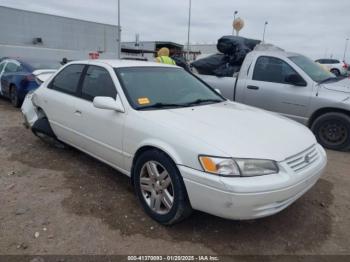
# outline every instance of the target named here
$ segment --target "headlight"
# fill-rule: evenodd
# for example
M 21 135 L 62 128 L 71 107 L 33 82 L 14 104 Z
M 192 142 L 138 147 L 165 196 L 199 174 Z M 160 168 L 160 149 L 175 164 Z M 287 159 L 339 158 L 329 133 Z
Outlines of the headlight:
M 205 172 L 222 176 L 229 177 L 240 177 L 238 176 L 246 177 L 261 176 L 266 175 L 275 174 L 279 172 L 278 166 L 276 162 L 271 160 L 249 159 L 244 159 L 222 158 L 206 156 L 200 156 L 199 159 L 203 169 Z

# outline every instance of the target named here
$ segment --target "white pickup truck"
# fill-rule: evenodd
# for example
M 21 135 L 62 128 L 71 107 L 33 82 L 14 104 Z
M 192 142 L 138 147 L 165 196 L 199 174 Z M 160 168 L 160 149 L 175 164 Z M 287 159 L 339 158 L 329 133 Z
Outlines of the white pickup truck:
M 231 100 L 278 113 L 293 119 L 311 128 L 320 143 L 326 148 L 345 151 L 350 149 L 350 78 L 337 78 L 331 73 L 326 71 L 314 62 L 306 57 L 299 54 L 286 52 L 281 50 L 269 50 L 259 51 L 259 46 L 247 55 L 237 77 L 219 77 L 208 75 L 198 75 L 201 79 L 213 88 L 220 90 L 223 96 Z

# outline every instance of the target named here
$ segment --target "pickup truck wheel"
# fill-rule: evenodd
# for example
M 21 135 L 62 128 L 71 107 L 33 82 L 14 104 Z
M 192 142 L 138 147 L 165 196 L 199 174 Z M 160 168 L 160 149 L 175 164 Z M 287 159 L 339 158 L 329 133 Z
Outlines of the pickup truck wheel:
M 163 225 L 171 225 L 180 222 L 191 214 L 192 209 L 189 202 L 185 186 L 180 173 L 175 164 L 166 154 L 157 150 L 150 150 L 139 156 L 135 163 L 133 178 L 135 191 L 138 199 L 146 213 L 152 218 Z
M 350 117 L 344 114 L 340 113 L 328 113 L 323 115 L 316 119 L 311 128 L 320 144 L 329 149 L 343 151 L 350 149 Z

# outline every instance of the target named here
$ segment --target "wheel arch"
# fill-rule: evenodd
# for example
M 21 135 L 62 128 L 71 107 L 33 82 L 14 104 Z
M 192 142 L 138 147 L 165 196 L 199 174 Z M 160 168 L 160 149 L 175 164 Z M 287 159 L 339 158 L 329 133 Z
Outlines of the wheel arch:
M 313 114 L 310 119 L 308 123 L 308 127 L 311 128 L 316 119 L 325 114 L 330 113 L 342 113 L 350 117 L 350 111 L 344 109 L 329 107 L 325 108 L 322 108 L 313 113 Z
M 331 68 L 330 71 L 336 71 L 340 74 L 341 74 L 341 70 L 337 68 Z
M 170 149 L 160 145 L 152 144 L 154 143 L 148 143 L 150 144 L 145 144 L 139 147 L 135 153 L 132 160 L 130 176 L 132 185 L 133 185 L 134 175 L 134 169 L 136 161 L 137 160 L 139 156 L 148 151 L 152 150 L 156 150 L 161 152 L 168 156 L 174 163 L 175 165 L 180 162 L 179 156 L 176 154 L 174 150 Z

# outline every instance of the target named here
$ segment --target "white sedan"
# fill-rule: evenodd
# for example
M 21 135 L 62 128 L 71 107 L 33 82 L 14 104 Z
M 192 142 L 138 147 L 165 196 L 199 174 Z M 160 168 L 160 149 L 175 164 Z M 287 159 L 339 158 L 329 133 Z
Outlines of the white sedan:
M 26 121 L 36 135 L 42 137 L 49 136 L 79 149 L 111 166 L 131 178 L 138 198 L 146 213 L 160 223 L 169 225 L 183 220 L 195 209 L 228 219 L 254 219 L 272 215 L 288 207 L 310 189 L 318 180 L 324 171 L 327 160 L 325 150 L 317 143 L 313 134 L 305 127 L 297 123 L 268 112 L 229 101 L 194 76 L 177 67 L 144 62 L 109 60 L 70 62 L 47 81 L 37 90 L 27 97 L 23 110 Z M 34 111 L 28 110 L 28 100 L 33 106 Z

